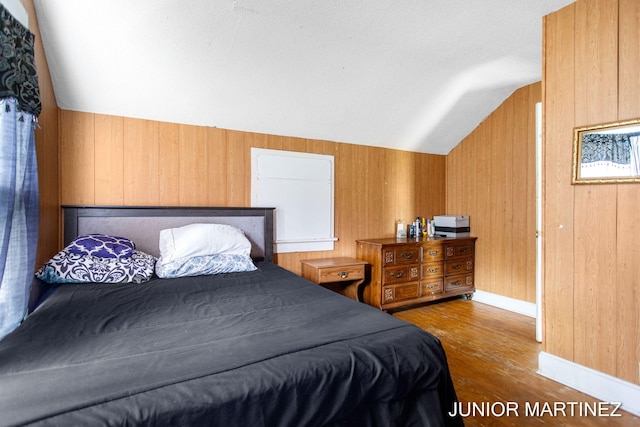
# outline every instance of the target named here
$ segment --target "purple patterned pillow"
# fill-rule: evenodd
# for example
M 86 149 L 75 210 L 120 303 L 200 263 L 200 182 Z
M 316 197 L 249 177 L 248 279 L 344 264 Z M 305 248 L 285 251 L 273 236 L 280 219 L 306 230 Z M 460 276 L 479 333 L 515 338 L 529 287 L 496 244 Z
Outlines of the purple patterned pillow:
M 151 255 L 135 250 L 131 257 L 111 258 L 106 258 L 87 255 L 73 254 L 66 247 L 46 263 L 36 272 L 36 277 L 48 283 L 142 283 L 150 280 L 153 275 L 156 259 Z
M 131 257 L 134 251 L 135 247 L 134 243 L 129 239 L 121 237 L 98 234 L 90 234 L 77 237 L 67 247 L 68 251 L 73 254 L 94 256 L 104 258 L 127 258 Z

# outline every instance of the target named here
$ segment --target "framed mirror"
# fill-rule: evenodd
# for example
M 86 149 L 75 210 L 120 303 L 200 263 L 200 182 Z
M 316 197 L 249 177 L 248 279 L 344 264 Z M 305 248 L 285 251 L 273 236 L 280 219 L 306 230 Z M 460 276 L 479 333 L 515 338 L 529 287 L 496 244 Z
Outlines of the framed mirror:
M 625 121 L 608 123 L 574 128 L 573 157 L 573 167 L 572 184 L 624 183 L 640 182 L 640 119 L 634 119 Z

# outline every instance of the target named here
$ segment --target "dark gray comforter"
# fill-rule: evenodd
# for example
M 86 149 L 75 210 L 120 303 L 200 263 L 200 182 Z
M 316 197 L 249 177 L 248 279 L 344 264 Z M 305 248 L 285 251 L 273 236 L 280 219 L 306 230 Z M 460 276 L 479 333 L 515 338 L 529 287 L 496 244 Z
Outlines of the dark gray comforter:
M 259 263 L 256 272 L 176 279 L 156 279 L 141 285 L 113 285 L 99 284 L 63 285 L 0 344 L 0 425 L 95 425 L 350 426 L 461 425 L 461 420 L 446 416 L 456 398 L 443 350 L 437 338 L 408 323 L 319 287 L 271 263 Z

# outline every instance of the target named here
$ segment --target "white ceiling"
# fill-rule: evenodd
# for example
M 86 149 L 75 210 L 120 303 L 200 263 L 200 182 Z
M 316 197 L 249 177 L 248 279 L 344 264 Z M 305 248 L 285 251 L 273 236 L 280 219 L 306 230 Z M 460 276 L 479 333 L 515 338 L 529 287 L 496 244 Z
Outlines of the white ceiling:
M 375 146 L 446 155 L 517 88 L 541 80 L 542 17 L 572 2 L 568 0 L 137 0 L 34 0 L 58 106 L 63 109 Z

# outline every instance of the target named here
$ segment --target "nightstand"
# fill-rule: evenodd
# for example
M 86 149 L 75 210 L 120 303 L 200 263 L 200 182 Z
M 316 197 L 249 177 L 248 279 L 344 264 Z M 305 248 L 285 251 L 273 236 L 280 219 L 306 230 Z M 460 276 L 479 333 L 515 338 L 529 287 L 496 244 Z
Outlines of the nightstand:
M 359 287 L 364 281 L 367 262 L 353 258 L 343 257 L 336 258 L 314 259 L 305 260 L 301 261 L 302 265 L 302 277 L 315 283 L 358 301 L 362 300 L 359 294 Z

